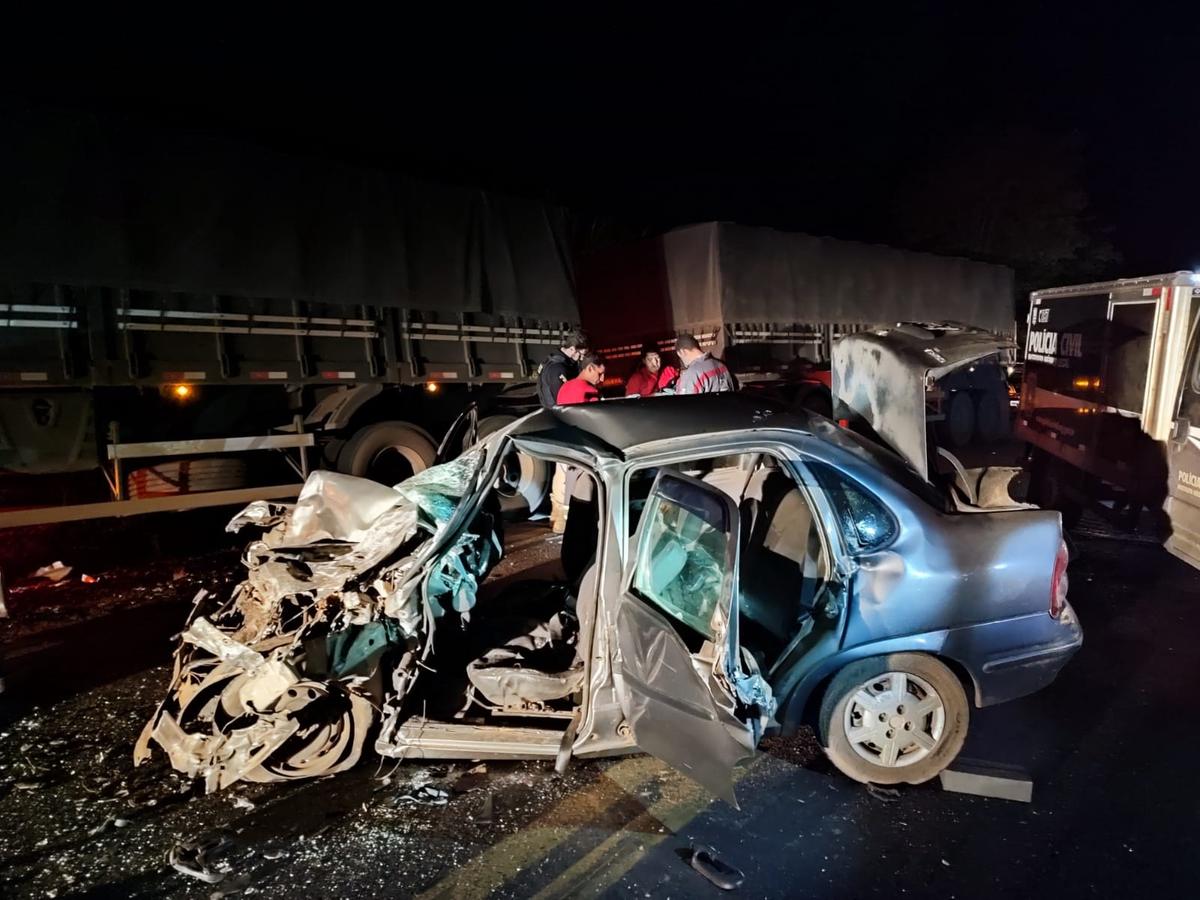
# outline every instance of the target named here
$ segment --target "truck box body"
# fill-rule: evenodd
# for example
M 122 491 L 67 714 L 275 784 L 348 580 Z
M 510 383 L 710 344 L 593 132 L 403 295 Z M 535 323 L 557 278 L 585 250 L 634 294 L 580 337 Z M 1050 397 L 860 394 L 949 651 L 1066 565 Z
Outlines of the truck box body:
M 827 361 L 829 342 L 840 334 L 901 321 L 956 321 L 1008 335 L 1013 332 L 1013 274 L 1005 267 L 873 245 L 711 221 L 594 254 L 579 264 L 579 289 L 586 325 L 594 343 L 621 358 L 637 353 L 644 342 L 662 342 L 678 333 L 693 333 L 741 371 L 771 368 L 800 357 Z
M 1194 563 L 1200 558 L 1200 452 L 1200 406 L 1189 403 L 1200 387 L 1194 377 L 1197 359 L 1195 277 L 1190 271 L 1044 290 L 1031 294 L 1024 380 L 1017 413 L 1016 434 L 1035 449 L 1034 483 L 1046 485 L 1047 501 L 1063 500 L 1073 508 L 1097 500 L 1118 508 L 1165 510 L 1170 521 L 1168 548 Z

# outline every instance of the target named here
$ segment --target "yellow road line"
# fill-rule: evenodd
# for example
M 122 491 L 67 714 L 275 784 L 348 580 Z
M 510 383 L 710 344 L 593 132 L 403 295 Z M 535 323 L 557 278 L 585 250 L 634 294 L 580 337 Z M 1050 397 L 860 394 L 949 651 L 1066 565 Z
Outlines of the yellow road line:
M 651 757 L 641 757 L 630 761 L 644 764 L 646 770 L 631 778 L 632 770 L 628 769 L 615 773 L 615 778 L 627 792 L 635 794 L 643 784 L 662 776 L 662 795 L 647 808 L 647 814 L 662 823 L 663 831 L 647 833 L 624 829 L 618 830 L 577 861 L 536 895 L 539 900 L 599 893 L 614 884 L 646 856 L 647 852 L 668 840 L 682 830 L 707 807 L 717 801 L 700 785 Z M 758 757 L 738 773 L 735 783 L 744 779 L 759 761 Z
M 536 895 L 541 899 L 601 891 L 624 876 L 648 851 L 679 831 L 715 800 L 704 788 L 652 757 L 638 756 L 626 758 L 608 767 L 597 781 L 567 796 L 541 816 L 491 846 L 420 895 L 423 900 L 483 900 L 508 883 L 516 874 L 540 864 L 564 843 L 590 829 L 611 829 L 611 833 L 579 858 Z M 659 797 L 645 807 L 641 794 L 654 787 Z M 753 763 L 741 771 L 738 782 L 755 767 Z

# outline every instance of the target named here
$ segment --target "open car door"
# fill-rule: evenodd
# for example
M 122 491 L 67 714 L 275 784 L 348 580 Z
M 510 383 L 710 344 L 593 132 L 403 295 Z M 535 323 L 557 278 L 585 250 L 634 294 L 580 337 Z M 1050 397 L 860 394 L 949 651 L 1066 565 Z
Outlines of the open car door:
M 639 747 L 689 776 L 736 807 L 732 769 L 751 754 L 775 708 L 774 696 L 748 653 L 743 660 L 738 641 L 737 595 L 739 542 L 739 511 L 727 494 L 698 480 L 664 471 L 657 478 L 644 507 L 617 607 L 617 684 L 626 716 Z

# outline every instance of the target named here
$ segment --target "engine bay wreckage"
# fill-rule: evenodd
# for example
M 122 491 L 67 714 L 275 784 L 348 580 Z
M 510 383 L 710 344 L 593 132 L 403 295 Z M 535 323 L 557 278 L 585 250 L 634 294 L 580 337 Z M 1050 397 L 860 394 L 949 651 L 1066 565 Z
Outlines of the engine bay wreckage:
M 352 768 L 380 717 L 396 709 L 416 677 L 436 618 L 449 609 L 464 612 L 473 605 L 476 583 L 500 557 L 497 535 L 466 530 L 443 553 L 438 538 L 448 533 L 461 499 L 474 493 L 485 470 L 486 451 L 479 447 L 453 461 L 424 471 L 393 488 L 343 474 L 320 471 L 311 474 L 294 505 L 256 500 L 229 523 L 230 532 L 254 527 L 263 533 L 244 550 L 247 575 L 224 604 L 202 616 L 205 597 L 200 596 L 178 646 L 168 695 L 144 730 L 134 751 L 135 765 L 149 758 L 151 740 L 164 749 L 174 769 L 203 781 L 210 792 L 240 780 L 260 782 L 325 775 Z M 381 661 L 393 660 L 386 689 Z
M 495 486 L 507 454 L 540 451 L 548 461 L 570 450 L 534 432 L 517 443 L 509 436 L 520 420 L 449 462 L 432 467 L 393 487 L 329 471 L 312 473 L 294 505 L 257 500 L 232 519 L 227 530 L 257 532 L 244 552 L 245 578 L 225 601 L 199 596 L 177 647 L 168 694 L 145 727 L 134 750 L 135 765 L 145 761 L 156 743 L 176 770 L 217 792 L 240 780 L 258 782 L 317 777 L 347 770 L 358 762 L 369 739 L 380 755 L 398 758 L 546 758 L 564 766 L 571 756 L 597 756 L 643 749 L 681 768 L 677 736 L 709 761 L 681 766 L 718 795 L 734 802 L 729 768 L 750 755 L 776 710 L 768 682 L 739 655 L 728 608 L 714 610 L 712 638 L 693 654 L 660 613 L 621 602 L 622 541 L 614 541 L 606 512 L 615 469 L 602 453 L 577 466 L 567 533 L 559 540 L 538 528 L 546 547 L 561 539 L 561 555 L 549 580 L 489 576 L 505 553 L 505 522 Z M 644 529 L 658 578 L 727 596 L 731 590 L 720 540 L 704 523 L 737 513 L 696 503 L 684 481 L 666 479 L 662 492 L 696 508 L 688 524 Z M 654 728 L 644 722 L 664 695 L 703 715 L 685 724 L 658 709 Z

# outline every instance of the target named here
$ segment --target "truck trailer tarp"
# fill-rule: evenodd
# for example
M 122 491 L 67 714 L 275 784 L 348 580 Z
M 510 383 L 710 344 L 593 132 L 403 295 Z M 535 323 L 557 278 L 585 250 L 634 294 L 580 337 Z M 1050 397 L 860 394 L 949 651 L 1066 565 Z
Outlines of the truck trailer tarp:
M 112 118 L 29 111 L 0 111 L 0 276 L 0 281 L 107 285 L 135 289 L 308 300 L 345 304 L 517 315 L 550 320 L 577 321 L 575 296 L 564 236 L 563 211 L 533 201 L 336 163 L 296 153 L 288 155 L 209 134 L 151 129 Z
M 674 230 L 658 237 L 599 251 L 579 263 L 579 291 L 587 328 L 603 343 L 613 344 L 680 332 L 729 331 L 735 324 L 876 326 L 900 322 L 954 321 L 1008 335 L 1014 331 L 1013 273 L 1008 267 L 887 247 L 721 222 L 710 222 Z

